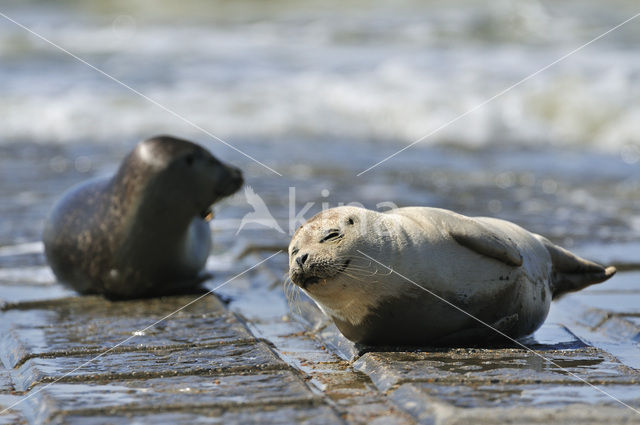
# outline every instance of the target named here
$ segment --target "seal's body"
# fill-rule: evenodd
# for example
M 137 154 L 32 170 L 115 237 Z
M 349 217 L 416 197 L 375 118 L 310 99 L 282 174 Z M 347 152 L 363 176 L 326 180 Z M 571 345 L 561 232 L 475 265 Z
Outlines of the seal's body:
M 372 345 L 445 345 L 489 342 L 502 333 L 515 338 L 534 332 L 546 319 L 552 298 L 606 280 L 615 273 L 615 267 L 606 268 L 578 257 L 543 238 L 507 221 L 490 218 L 471 218 L 446 210 L 422 207 L 401 208 L 382 213 L 354 207 L 339 207 L 322 212 L 307 222 L 294 234 L 289 248 L 291 280 L 306 292 L 333 321 L 344 335 L 352 341 Z M 487 323 L 482 324 L 470 315 Z
M 47 260 L 59 280 L 82 294 L 102 294 L 109 298 L 137 298 L 183 291 L 200 283 L 199 275 L 205 264 L 211 245 L 210 229 L 205 219 L 210 213 L 210 206 L 216 201 L 237 191 L 242 184 L 242 174 L 238 169 L 222 163 L 203 148 L 191 142 L 166 136 L 159 136 L 142 142 L 125 158 L 115 176 L 86 182 L 69 190 L 55 206 L 45 224 L 43 238 Z

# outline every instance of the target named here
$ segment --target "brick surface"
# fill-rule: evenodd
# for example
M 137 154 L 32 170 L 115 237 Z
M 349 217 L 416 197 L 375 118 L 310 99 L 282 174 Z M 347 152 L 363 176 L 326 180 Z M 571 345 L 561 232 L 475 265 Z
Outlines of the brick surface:
M 582 425 L 640 424 L 640 414 L 624 406 L 611 404 L 605 405 L 584 403 L 584 399 L 577 404 L 561 403 L 560 407 L 545 407 L 532 404 L 507 404 L 503 406 L 464 408 L 457 407 L 431 394 L 416 384 L 403 384 L 388 396 L 399 406 L 423 423 L 443 425 L 483 425 L 506 424 L 560 424 L 565 425 L 569 424 Z M 465 391 L 461 386 L 458 390 Z
M 13 391 L 13 382 L 12 382 L 10 370 L 0 367 L 0 394 L 7 393 Z
M 356 368 L 368 374 L 382 391 L 386 391 L 393 387 L 405 382 L 417 381 L 436 382 L 448 382 L 460 384 L 512 384 L 573 383 L 577 380 L 566 372 L 570 372 L 594 384 L 640 384 L 640 374 L 626 367 L 605 352 L 592 348 L 570 351 L 544 351 L 542 355 L 552 361 L 555 365 L 527 351 L 514 349 L 454 349 L 437 352 L 419 352 L 367 353 L 354 364 Z
M 26 419 L 20 415 L 16 413 L 7 413 L 9 414 L 4 414 L 0 415 L 0 425 L 26 425 L 27 423 Z
M 61 355 L 99 353 L 118 344 L 116 351 L 155 348 L 164 348 L 183 345 L 202 345 L 254 339 L 252 334 L 231 315 L 211 316 L 182 317 L 165 321 L 143 332 L 136 331 L 146 328 L 153 323 L 153 319 L 136 318 L 138 319 L 118 318 L 108 321 L 84 324 L 81 322 L 65 326 L 36 326 L 20 325 L 9 330 L 2 338 L 2 344 L 6 347 L 1 357 L 6 367 L 16 367 L 31 357 Z
M 411 424 L 575 423 L 586 424 L 639 423 L 637 414 L 528 351 L 513 347 L 486 349 L 437 349 L 409 350 L 398 347 L 361 347 L 348 342 L 311 302 L 303 299 L 292 310 L 283 297 L 278 269 L 286 266 L 286 255 L 268 266 L 260 267 L 217 291 L 231 303 L 227 306 L 214 296 L 206 296 L 141 334 L 137 332 L 194 300 L 198 295 L 112 303 L 98 297 L 59 297 L 52 292 L 46 301 L 35 296 L 5 305 L 0 313 L 0 357 L 7 369 L 0 369 L 0 395 L 33 395 L 17 411 L 0 416 L 0 423 L 65 424 L 193 423 L 197 424 L 244 423 L 375 424 Z M 584 335 L 616 336 L 620 342 L 638 339 L 638 316 L 575 303 L 571 298 L 554 305 L 565 314 L 554 314 L 536 334 L 520 342 L 633 407 L 640 405 L 640 375 L 604 350 L 587 345 L 597 340 Z M 215 287 L 263 258 L 246 247 L 244 261 L 226 260 L 224 268 L 209 285 Z M 611 291 L 632 291 L 626 279 Z M 95 356 L 130 337 L 124 344 L 90 362 Z M 595 292 L 581 296 L 597 298 Z
M 276 406 L 262 406 L 254 408 L 230 409 L 211 407 L 206 409 L 194 408 L 190 412 L 146 413 L 136 413 L 90 416 L 72 414 L 56 418 L 61 424 L 78 425 L 128 424 L 153 425 L 161 424 L 226 425 L 289 425 L 293 424 L 312 425 L 340 425 L 344 423 L 328 406 L 314 406 L 304 405 L 297 407 L 274 405 Z
M 139 414 L 143 416 L 160 412 L 179 412 L 190 413 L 197 408 L 237 408 L 245 406 L 316 405 L 320 401 L 292 371 L 273 371 L 264 373 L 219 375 L 211 376 L 184 376 L 161 378 L 123 380 L 106 383 L 57 383 L 45 387 L 25 402 L 24 412 L 30 412 L 29 421 L 33 423 L 43 423 L 57 417 L 73 416 L 98 416 L 118 414 L 125 415 Z
M 97 358 L 93 355 L 30 359 L 13 372 L 14 380 L 17 391 L 25 391 L 37 384 L 60 380 L 64 381 L 87 382 L 91 381 L 192 374 L 221 373 L 282 368 L 287 366 L 263 343 L 237 345 L 231 344 L 212 347 L 197 347 L 189 350 L 179 349 L 161 349 L 149 351 L 119 352 L 106 354 Z
M 76 353 L 98 353 L 121 343 L 118 350 L 174 346 L 184 344 L 211 344 L 236 340 L 253 339 L 252 334 L 233 316 L 229 315 L 216 297 L 208 296 L 142 333 L 135 332 L 148 327 L 195 297 L 174 297 L 164 299 L 165 304 L 136 302 L 122 302 L 114 303 L 91 299 L 83 306 L 83 299 L 66 300 L 46 308 L 14 309 L 4 312 L 0 341 L 3 347 L 0 357 L 6 367 L 12 368 L 35 356 L 66 355 Z

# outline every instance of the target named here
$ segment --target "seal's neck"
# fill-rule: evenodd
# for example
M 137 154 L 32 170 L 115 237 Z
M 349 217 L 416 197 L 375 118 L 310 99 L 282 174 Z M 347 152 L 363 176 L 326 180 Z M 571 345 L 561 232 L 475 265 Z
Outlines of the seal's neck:
M 147 249 L 157 243 L 159 250 L 164 246 L 179 246 L 182 240 L 187 237 L 188 229 L 194 217 L 193 208 L 185 203 L 179 196 L 174 196 L 172 188 L 173 183 L 161 174 L 150 172 L 144 168 L 145 164 L 131 164 L 134 159 L 128 157 L 110 183 L 111 200 L 110 213 L 111 217 L 119 217 L 125 235 L 129 235 L 131 243 L 135 245 L 139 240 Z

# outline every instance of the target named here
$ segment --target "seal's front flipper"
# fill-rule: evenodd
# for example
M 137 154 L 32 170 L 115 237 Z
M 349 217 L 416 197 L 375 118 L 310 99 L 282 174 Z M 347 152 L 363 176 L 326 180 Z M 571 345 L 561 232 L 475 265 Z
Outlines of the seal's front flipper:
M 567 293 L 577 291 L 593 284 L 600 283 L 612 277 L 616 272 L 615 267 L 606 267 L 579 257 L 567 250 L 554 244 L 547 239 L 539 235 L 533 235 L 545 246 L 551 257 L 553 269 L 552 280 L 552 293 L 554 299 Z
M 446 217 L 445 223 L 451 236 L 460 244 L 480 254 L 500 261 L 510 266 L 519 267 L 523 262 L 522 255 L 513 241 L 496 233 L 476 220 L 459 215 Z

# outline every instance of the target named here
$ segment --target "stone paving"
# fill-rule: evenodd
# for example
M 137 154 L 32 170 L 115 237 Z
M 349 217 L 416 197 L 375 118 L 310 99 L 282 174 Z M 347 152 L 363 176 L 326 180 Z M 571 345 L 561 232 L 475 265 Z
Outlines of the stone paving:
M 20 400 L 25 400 L 0 415 L 0 424 L 78 424 L 177 423 L 200 424 L 230 423 L 289 424 L 479 424 L 512 423 L 640 424 L 640 414 L 612 399 L 607 393 L 640 410 L 640 289 L 640 272 L 621 272 L 611 282 L 565 298 L 556 303 L 546 324 L 533 336 L 521 341 L 541 356 L 517 346 L 490 348 L 372 348 L 356 346 L 345 340 L 309 300 L 301 298 L 290 306 L 283 294 L 282 284 L 287 258 L 283 252 L 251 271 L 228 281 L 275 252 L 283 240 L 252 248 L 240 239 L 228 253 L 213 255 L 208 266 L 215 276 L 207 285 L 218 295 L 188 295 L 136 301 L 110 302 L 97 297 L 79 297 L 55 283 L 44 263 L 39 243 L 0 250 L 0 408 L 5 409 Z

